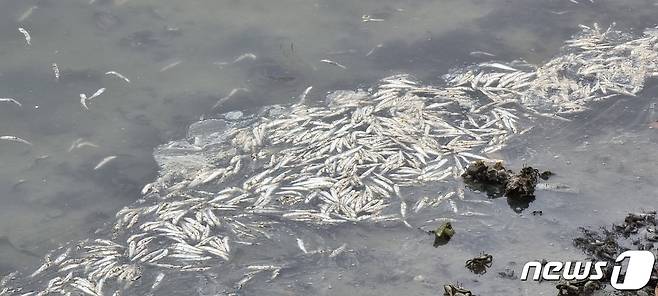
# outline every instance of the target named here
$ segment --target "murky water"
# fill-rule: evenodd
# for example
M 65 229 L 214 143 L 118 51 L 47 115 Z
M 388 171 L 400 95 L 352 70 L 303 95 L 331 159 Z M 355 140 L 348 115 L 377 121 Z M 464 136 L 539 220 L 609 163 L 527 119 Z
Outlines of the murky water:
M 266 105 L 291 103 L 310 85 L 317 99 L 329 90 L 367 88 L 380 78 L 397 73 L 411 73 L 427 84 L 442 84 L 440 76 L 456 67 L 493 58 L 470 53 L 483 50 L 501 60 L 523 59 L 538 64 L 557 54 L 565 39 L 578 31 L 577 24 L 617 22 L 619 27 L 635 32 L 656 24 L 652 18 L 658 10 L 652 1 L 578 1 L 434 1 L 247 1 L 95 0 L 29 1 L 7 0 L 0 2 L 0 97 L 14 97 L 24 105 L 0 104 L 0 134 L 19 136 L 32 142 L 33 147 L 0 141 L 0 274 L 33 268 L 47 251 L 67 241 L 88 238 L 111 222 L 118 209 L 135 201 L 143 184 L 150 182 L 159 172 L 151 154 L 156 146 L 184 136 L 191 122 L 234 110 L 249 112 Z M 626 212 L 655 207 L 655 167 L 657 134 L 654 129 L 656 88 L 650 84 L 640 97 L 616 99 L 596 105 L 570 122 L 543 122 L 530 133 L 516 140 L 498 156 L 515 169 L 527 163 L 557 173 L 549 182 L 569 185 L 570 192 L 541 191 L 530 207 L 518 215 L 502 197 L 489 204 L 468 205 L 492 216 L 471 218 L 455 224 L 458 234 L 448 245 L 434 249 L 430 235 L 399 225 L 388 227 L 364 225 L 329 228 L 307 236 L 307 247 L 338 246 L 345 240 L 353 252 L 338 261 L 318 262 L 302 257 L 276 281 L 258 283 L 243 290 L 245 295 L 437 295 L 446 282 L 459 282 L 481 295 L 554 295 L 553 286 L 499 278 L 498 272 L 510 267 L 518 274 L 525 261 L 544 258 L 563 260 L 583 257 L 570 243 L 578 225 L 598 225 L 621 219 Z M 224 274 L 200 277 L 199 283 L 164 284 L 162 289 L 176 296 L 194 287 L 202 295 L 212 295 Z M 495 256 L 491 272 L 477 277 L 463 268 L 464 261 L 484 251 Z M 80 107 L 79 93 L 90 95 L 102 87 L 107 91 L 89 103 L 89 111 Z M 440 208 L 416 218 L 418 223 L 442 217 L 449 208 Z M 80 138 L 97 145 L 68 150 L 72 142 Z M 27 47 L 18 27 L 25 27 L 32 36 L 31 45 Z M 98 170 L 93 167 L 110 154 L 118 157 Z M 258 260 L 267 249 L 262 248 L 243 254 Z M 482 193 L 466 191 L 466 199 L 486 200 Z M 116 70 L 130 79 L 131 83 L 104 74 Z M 281 252 L 297 250 L 293 237 Z M 216 102 L 240 87 L 239 91 L 215 108 Z M 337 61 L 346 69 L 321 62 L 322 58 Z M 61 76 L 56 80 L 50 65 L 57 63 Z M 364 22 L 364 14 L 381 21 Z M 542 217 L 529 214 L 536 209 L 543 211 Z

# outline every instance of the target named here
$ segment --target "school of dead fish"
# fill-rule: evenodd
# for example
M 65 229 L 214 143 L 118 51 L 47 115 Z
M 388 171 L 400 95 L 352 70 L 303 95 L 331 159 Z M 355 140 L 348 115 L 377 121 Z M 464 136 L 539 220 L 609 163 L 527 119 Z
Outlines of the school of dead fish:
M 394 221 L 407 224 L 409 215 L 448 201 L 457 212 L 453 197 L 463 198 L 463 191 L 451 191 L 435 197 L 415 197 L 404 193 L 409 189 L 458 177 L 470 161 L 490 158 L 491 153 L 503 148 L 510 137 L 528 130 L 530 121 L 538 117 L 565 119 L 566 114 L 585 110 L 589 103 L 619 95 L 637 95 L 647 78 L 658 75 L 658 29 L 648 29 L 637 39 L 611 28 L 603 29 L 594 24 L 566 43 L 565 53 L 539 66 L 517 61 L 511 63 L 491 62 L 455 70 L 445 76 L 447 85 L 439 87 L 421 85 L 407 74 L 384 78 L 376 88 L 365 91 L 338 91 L 331 94 L 327 105 L 315 106 L 304 103 L 310 87 L 300 96 L 300 103 L 268 110 L 250 125 L 229 127 L 218 144 L 200 136 L 170 143 L 158 149 L 164 154 L 156 155 L 162 170 L 159 179 L 143 187 L 141 202 L 117 212 L 111 237 L 86 240 L 64 246 L 46 255 L 41 266 L 30 275 L 11 274 L 0 282 L 0 295 L 44 295 L 57 293 L 65 295 L 122 295 L 138 279 L 149 279 L 153 290 L 158 287 L 167 273 L 210 270 L 232 260 L 236 247 L 244 247 L 269 238 L 268 229 L 285 220 L 314 225 Z M 236 292 L 261 272 L 270 272 L 273 280 L 284 267 L 275 265 L 248 265 L 246 275 L 234 285 Z M 310 252 L 301 237 L 296 240 L 301 253 L 335 257 L 346 250 L 346 244 L 327 252 Z M 1 140 L 30 143 L 14 136 L 0 136 Z M 90 145 L 81 139 L 73 143 L 71 150 Z M 101 167 L 114 157 L 109 156 L 96 166 Z M 2 102 L 20 104 L 8 98 Z M 97 94 L 80 102 L 84 105 Z

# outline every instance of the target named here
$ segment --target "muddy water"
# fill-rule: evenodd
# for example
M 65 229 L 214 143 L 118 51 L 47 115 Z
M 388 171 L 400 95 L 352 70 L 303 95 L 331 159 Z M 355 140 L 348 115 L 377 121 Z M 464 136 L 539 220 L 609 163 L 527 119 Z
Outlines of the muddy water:
M 7 0 L 0 2 L 0 97 L 16 97 L 24 107 L 7 104 L 0 105 L 0 134 L 19 136 L 33 142 L 33 147 L 12 143 L 0 142 L 0 273 L 33 267 L 48 250 L 64 242 L 86 238 L 112 221 L 116 210 L 137 200 L 142 185 L 158 175 L 151 151 L 159 144 L 183 137 L 190 122 L 233 110 L 249 111 L 264 105 L 292 102 L 307 87 L 313 85 L 314 97 L 321 98 L 327 90 L 367 88 L 380 78 L 396 73 L 410 73 L 429 84 L 441 84 L 440 76 L 453 67 L 493 58 L 470 53 L 483 50 L 502 60 L 522 59 L 538 64 L 557 54 L 563 41 L 578 30 L 576 24 L 598 22 L 606 26 L 615 20 L 619 27 L 638 32 L 653 24 L 657 7 L 649 1 L 578 1 L 433 1 L 251 1 L 95 0 L 29 1 Z M 398 225 L 385 228 L 366 226 L 324 230 L 349 242 L 354 254 L 340 262 L 300 262 L 278 282 L 255 284 L 245 294 L 279 293 L 286 294 L 363 295 L 435 295 L 444 283 L 458 281 L 482 295 L 553 295 L 553 286 L 498 278 L 497 272 L 509 267 L 518 273 L 526 260 L 579 258 L 581 254 L 570 246 L 570 237 L 579 225 L 607 224 L 630 211 L 655 207 L 656 132 L 649 125 L 656 120 L 654 104 L 658 89 L 650 87 L 638 98 L 626 98 L 601 104 L 570 122 L 543 122 L 499 154 L 515 169 L 527 163 L 556 172 L 550 183 L 567 185 L 570 190 L 538 192 L 537 200 L 520 214 L 502 198 L 486 203 L 464 203 L 457 206 L 491 214 L 483 217 L 469 217 L 455 222 L 458 234 L 448 245 L 434 249 L 428 235 Z M 463 268 L 463 261 L 485 250 L 495 256 L 494 268 L 484 276 L 474 276 Z M 415 218 L 418 225 L 430 227 L 450 210 L 446 208 Z M 84 110 L 79 103 L 79 93 L 91 94 L 100 88 L 108 89 Z M 99 146 L 67 150 L 78 137 Z M 25 27 L 33 37 L 29 48 L 16 28 Z M 131 79 L 131 84 L 103 74 L 116 70 Z M 235 88 L 245 88 L 215 108 L 211 107 Z M 489 201 L 482 193 L 466 191 L 467 199 Z M 110 154 L 118 158 L 95 171 L 97 163 Z M 213 287 L 211 275 L 203 283 L 191 283 L 196 287 Z M 326 58 L 346 66 L 346 70 L 322 62 Z M 50 66 L 56 62 L 61 76 L 56 80 Z M 364 14 L 381 21 L 363 22 Z M 255 57 L 233 62 L 246 53 Z M 532 210 L 543 210 L 543 216 L 530 215 Z M 200 289 L 201 294 L 213 291 Z

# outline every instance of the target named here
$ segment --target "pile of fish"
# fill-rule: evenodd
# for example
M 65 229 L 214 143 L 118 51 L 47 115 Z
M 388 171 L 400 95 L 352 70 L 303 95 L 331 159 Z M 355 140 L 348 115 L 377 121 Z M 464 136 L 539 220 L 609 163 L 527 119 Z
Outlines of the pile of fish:
M 614 29 L 614 24 L 605 30 L 594 24 L 592 27 L 581 25 L 583 31 L 573 39 L 566 41 L 565 54 L 557 57 L 540 66 L 531 65 L 521 61 L 515 61 L 509 64 L 493 63 L 485 63 L 455 71 L 445 77 L 452 87 L 459 87 L 465 91 L 477 91 L 491 100 L 491 105 L 514 105 L 524 109 L 549 116 L 557 116 L 586 110 L 588 104 L 618 95 L 634 96 L 642 89 L 647 78 L 657 76 L 658 56 L 656 41 L 658 37 L 658 29 L 654 28 L 645 30 L 643 37 L 637 38 Z
M 492 62 L 453 71 L 444 86 L 424 86 L 407 74 L 385 78 L 375 89 L 333 92 L 324 106 L 307 103 L 304 95 L 296 105 L 266 107 L 259 113 L 239 121 L 208 119 L 192 125 L 188 138 L 159 147 L 154 154 L 161 168 L 160 178 L 144 187 L 143 196 L 137 203 L 118 212 L 113 228 L 95 238 L 66 245 L 47 255 L 42 266 L 30 275 L 11 274 L 0 283 L 0 295 L 46 295 L 50 293 L 98 295 L 134 295 L 156 290 L 167 273 L 218 271 L 242 266 L 246 273 L 227 293 L 236 293 L 258 274 L 269 273 L 274 280 L 284 267 L 272 264 L 252 264 L 233 257 L 237 248 L 246 249 L 258 246 L 271 239 L 278 228 L 291 223 L 308 230 L 344 224 L 381 222 L 409 224 L 410 215 L 458 197 L 463 199 L 463 191 L 456 190 L 457 180 L 468 164 L 475 160 L 492 161 L 492 153 L 503 148 L 512 136 L 524 133 L 538 117 L 560 118 L 565 113 L 582 111 L 588 103 L 617 95 L 634 95 L 642 89 L 646 78 L 658 75 L 658 30 L 651 29 L 638 39 L 611 29 L 584 27 L 582 34 L 567 42 L 566 53 L 541 66 L 518 62 L 508 63 Z M 438 197 L 420 197 L 417 189 L 428 185 L 445 187 Z M 332 258 L 345 251 L 345 244 L 335 249 L 316 253 Z M 307 255 L 316 252 L 306 250 L 303 240 L 297 239 L 298 248 Z

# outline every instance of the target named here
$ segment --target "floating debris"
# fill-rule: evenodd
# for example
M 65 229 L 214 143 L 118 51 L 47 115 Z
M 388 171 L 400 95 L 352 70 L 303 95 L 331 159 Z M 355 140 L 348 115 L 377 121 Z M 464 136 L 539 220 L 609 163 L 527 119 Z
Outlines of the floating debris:
M 493 261 L 493 256 L 489 254 L 483 253 L 475 258 L 470 259 L 466 261 L 465 266 L 468 269 L 472 272 L 479 275 L 487 273 L 487 268 L 491 268 Z

